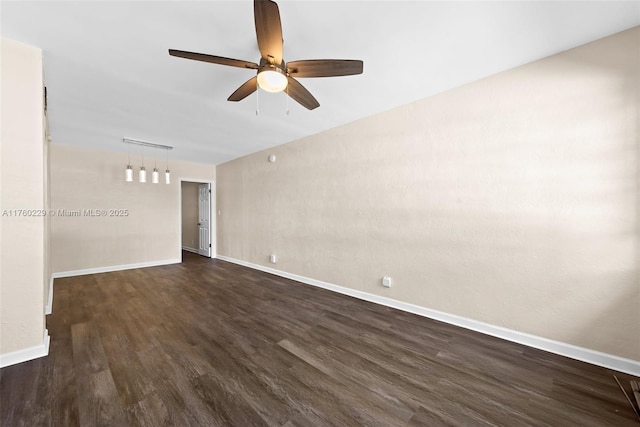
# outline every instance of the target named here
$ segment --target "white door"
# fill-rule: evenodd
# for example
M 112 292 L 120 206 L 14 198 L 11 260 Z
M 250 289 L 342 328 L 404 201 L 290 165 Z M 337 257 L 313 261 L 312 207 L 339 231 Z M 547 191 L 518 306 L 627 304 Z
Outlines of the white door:
M 199 219 L 198 223 L 199 227 L 199 253 L 204 256 L 211 257 L 211 243 L 210 239 L 211 217 L 210 207 L 211 205 L 210 201 L 211 197 L 211 184 L 199 184 Z

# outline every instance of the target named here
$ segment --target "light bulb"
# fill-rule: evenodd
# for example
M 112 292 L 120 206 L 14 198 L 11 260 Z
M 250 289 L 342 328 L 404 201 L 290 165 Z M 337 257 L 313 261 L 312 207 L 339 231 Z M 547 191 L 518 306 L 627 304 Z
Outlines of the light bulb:
M 262 71 L 258 74 L 257 79 L 259 86 L 264 90 L 270 92 L 280 92 L 284 90 L 287 86 L 288 81 L 286 76 L 283 71 L 277 68 L 273 68 Z

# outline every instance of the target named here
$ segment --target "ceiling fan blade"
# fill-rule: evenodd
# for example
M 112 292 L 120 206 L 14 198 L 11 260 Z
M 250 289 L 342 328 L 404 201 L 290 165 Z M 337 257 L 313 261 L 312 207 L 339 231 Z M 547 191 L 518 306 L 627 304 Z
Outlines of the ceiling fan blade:
M 320 105 L 310 92 L 301 84 L 296 80 L 289 76 L 288 79 L 288 84 L 287 91 L 288 95 L 307 109 L 312 110 L 316 108 Z
M 278 5 L 274 2 L 270 0 L 254 0 L 254 15 L 257 41 L 262 58 L 270 62 L 281 65 L 283 57 L 283 40 L 280 16 Z
M 191 52 L 183 51 L 179 50 L 169 49 L 169 55 L 194 60 L 242 68 L 256 69 L 258 68 L 258 64 L 252 62 L 234 59 L 211 55 Z
M 359 74 L 363 74 L 363 61 L 359 60 L 340 60 L 321 59 L 317 60 L 305 60 L 288 62 L 286 65 L 290 74 L 297 78 L 316 77 L 322 77 L 345 76 Z
M 253 77 L 239 87 L 228 99 L 228 101 L 239 101 L 245 98 L 249 95 L 256 91 L 258 86 L 257 83 L 257 76 Z

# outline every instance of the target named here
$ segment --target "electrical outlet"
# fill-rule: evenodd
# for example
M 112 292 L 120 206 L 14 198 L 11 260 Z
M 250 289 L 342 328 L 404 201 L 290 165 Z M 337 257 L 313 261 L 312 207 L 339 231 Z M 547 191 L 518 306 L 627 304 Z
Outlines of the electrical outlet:
M 390 288 L 392 285 L 392 280 L 390 277 L 386 276 L 385 275 L 382 279 L 382 286 L 388 288 Z
M 271 254 L 269 258 L 270 262 L 270 263 L 275 264 L 277 263 L 277 256 L 275 254 Z

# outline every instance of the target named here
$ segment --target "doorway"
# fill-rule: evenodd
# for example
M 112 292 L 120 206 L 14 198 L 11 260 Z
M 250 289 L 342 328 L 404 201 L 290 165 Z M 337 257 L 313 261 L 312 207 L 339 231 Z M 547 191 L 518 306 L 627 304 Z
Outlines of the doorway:
M 215 218 L 212 214 L 215 210 L 215 182 L 210 182 L 186 179 L 180 179 L 180 201 L 181 205 L 180 214 L 180 249 L 198 254 L 205 257 L 214 258 L 216 253 L 215 238 Z

